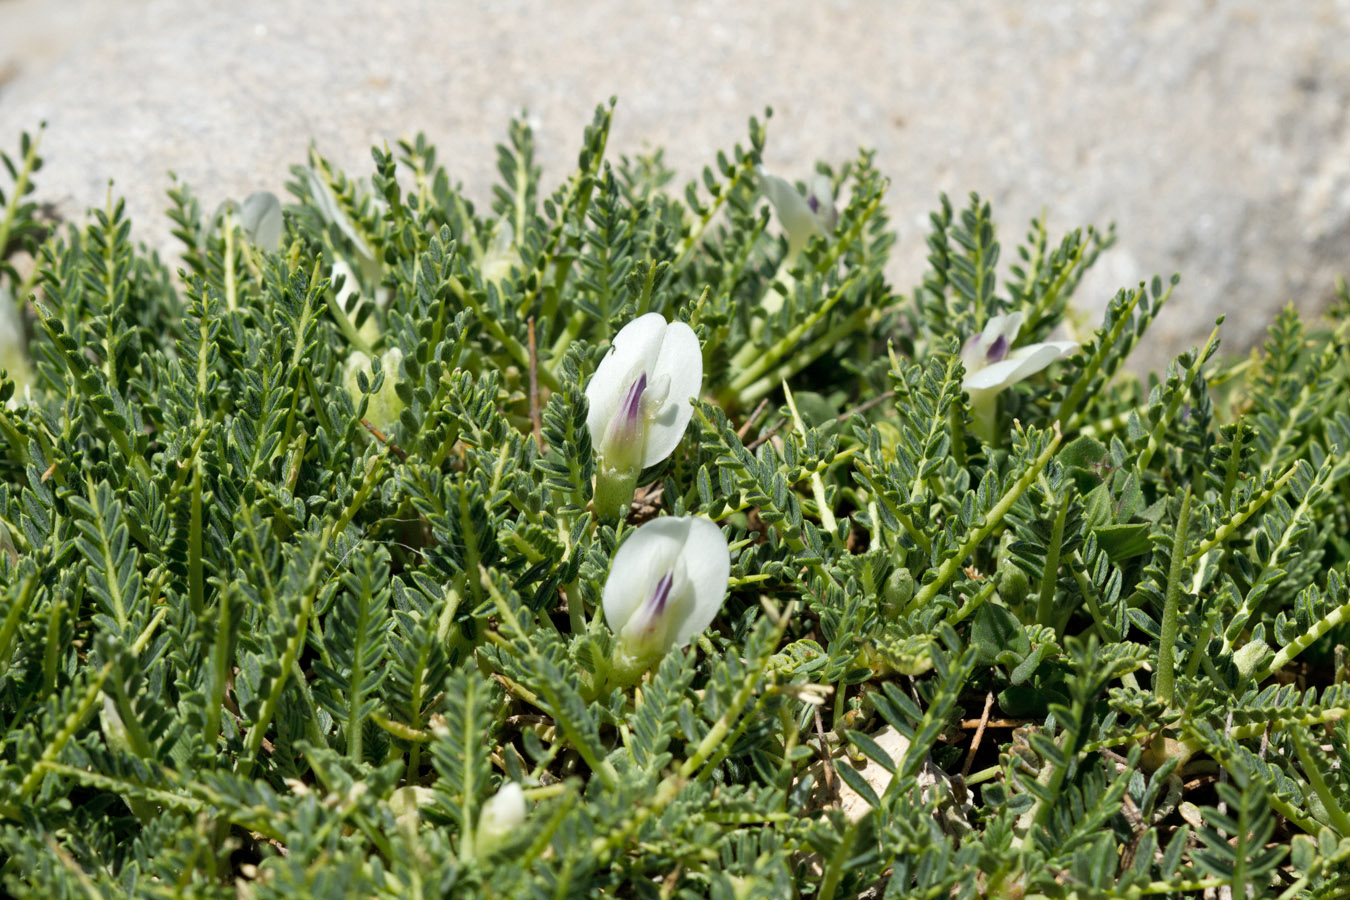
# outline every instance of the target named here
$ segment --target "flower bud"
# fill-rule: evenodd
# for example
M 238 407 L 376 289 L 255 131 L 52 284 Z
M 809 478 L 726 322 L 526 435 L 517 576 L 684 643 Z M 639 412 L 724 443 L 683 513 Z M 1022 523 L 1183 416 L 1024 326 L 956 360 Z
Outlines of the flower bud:
M 906 568 L 897 568 L 888 577 L 883 588 L 883 598 L 886 610 L 890 613 L 897 613 L 903 610 L 913 597 L 915 590 L 915 583 L 912 573 Z
M 813 237 L 830 235 L 837 223 L 838 214 L 833 201 L 832 186 L 828 178 L 818 175 L 813 179 L 810 193 L 804 198 L 788 180 L 770 174 L 760 165 L 757 169 L 761 192 L 773 207 L 788 239 L 788 251 L 785 259 L 789 262 L 805 249 Z
M 1010 561 L 1006 561 L 1000 566 L 997 576 L 997 590 L 1000 597 L 1008 604 L 1016 604 L 1025 600 L 1029 593 L 1030 585 L 1028 576 L 1025 571 Z
M 1273 655 L 1266 641 L 1258 638 L 1247 643 L 1233 654 L 1233 661 L 1244 682 L 1250 679 Z
M 474 837 L 475 856 L 486 856 L 502 846 L 525 821 L 527 810 L 525 798 L 521 786 L 512 780 L 501 785 L 499 791 L 483 805 Z

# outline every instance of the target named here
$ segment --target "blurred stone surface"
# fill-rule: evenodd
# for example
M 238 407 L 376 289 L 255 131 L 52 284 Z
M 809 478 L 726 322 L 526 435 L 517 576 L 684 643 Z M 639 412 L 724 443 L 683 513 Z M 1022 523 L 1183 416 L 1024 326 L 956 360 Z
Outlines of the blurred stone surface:
M 595 103 L 619 95 L 612 154 L 662 145 L 680 174 L 689 177 L 744 135 L 747 116 L 774 106 L 766 163 L 777 173 L 804 178 L 816 158 L 842 162 L 867 145 L 894 182 L 887 201 L 901 238 L 892 268 L 898 290 L 908 291 L 922 274 L 926 217 L 942 190 L 959 202 L 973 189 L 992 200 L 1007 245 L 1020 238 L 1030 217 L 1046 208 L 1053 233 L 1082 224 L 1116 221 L 1121 241 L 1080 289 L 1080 304 L 1099 308 L 1116 289 L 1157 273 L 1182 272 L 1183 284 L 1144 350 L 1154 365 L 1205 335 L 1220 312 L 1230 351 L 1258 338 L 1272 314 L 1289 301 L 1311 311 L 1325 303 L 1350 257 L 1350 0 L 1129 0 L 1093 2 L 838 0 L 797 4 L 511 0 L 497 2 L 240 0 L 229 5 L 186 0 L 0 0 L 0 144 L 11 149 L 20 130 L 48 121 L 39 193 L 70 217 L 105 201 L 108 177 L 126 198 L 140 239 L 159 249 L 171 247 L 164 195 L 170 168 L 195 187 L 205 207 L 264 187 L 280 193 L 289 165 L 303 160 L 309 140 L 349 171 L 369 171 L 368 146 L 424 130 L 472 198 L 485 201 L 496 173 L 494 148 L 515 111 L 530 110 L 547 187 L 566 177 Z

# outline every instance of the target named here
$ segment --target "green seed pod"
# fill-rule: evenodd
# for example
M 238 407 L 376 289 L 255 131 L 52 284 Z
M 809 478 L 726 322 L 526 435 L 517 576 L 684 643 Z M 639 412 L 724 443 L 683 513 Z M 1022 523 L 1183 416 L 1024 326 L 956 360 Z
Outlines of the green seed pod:
M 1021 603 L 1028 595 L 1030 586 L 1028 576 L 1021 568 L 1010 562 L 1005 562 L 1000 568 L 997 575 L 997 590 L 1000 597 L 1007 603 Z
M 915 589 L 914 579 L 909 570 L 902 568 L 896 568 L 887 579 L 883 588 L 883 598 L 888 610 L 896 610 L 902 608 L 910 602 L 914 595 Z
M 1249 642 L 1234 653 L 1233 661 L 1240 673 L 1244 682 L 1252 677 L 1259 667 L 1271 657 L 1271 650 L 1264 640 L 1258 639 Z

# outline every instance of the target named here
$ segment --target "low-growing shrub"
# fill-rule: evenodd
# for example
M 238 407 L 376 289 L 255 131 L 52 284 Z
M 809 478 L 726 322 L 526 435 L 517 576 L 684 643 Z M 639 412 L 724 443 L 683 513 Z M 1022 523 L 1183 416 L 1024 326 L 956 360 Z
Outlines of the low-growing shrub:
M 368 180 L 337 173 L 318 153 L 293 171 L 289 206 L 261 193 L 208 213 L 185 184 L 168 192 L 182 260 L 171 264 L 137 246 L 116 200 L 79 225 L 52 224 L 32 199 L 38 147 L 25 135 L 0 199 L 0 367 L 0 845 L 2 884 L 19 897 L 949 897 L 1338 896 L 1350 890 L 1350 702 L 1345 646 L 1350 612 L 1350 398 L 1345 292 L 1321 325 L 1285 312 L 1250 356 L 1223 360 L 1216 335 L 1143 382 L 1122 368 L 1178 282 L 1125 286 L 1093 329 L 1068 302 L 1111 235 L 1085 228 L 1053 240 L 1040 220 L 1004 264 L 987 202 L 942 203 L 930 220 L 927 276 L 909 295 L 887 283 L 886 181 L 868 152 L 799 186 L 763 171 L 764 123 L 680 192 L 660 154 L 606 159 L 612 103 L 586 129 L 576 172 L 545 194 L 527 126 L 512 125 L 489 211 L 474 208 L 422 138 L 375 152 Z

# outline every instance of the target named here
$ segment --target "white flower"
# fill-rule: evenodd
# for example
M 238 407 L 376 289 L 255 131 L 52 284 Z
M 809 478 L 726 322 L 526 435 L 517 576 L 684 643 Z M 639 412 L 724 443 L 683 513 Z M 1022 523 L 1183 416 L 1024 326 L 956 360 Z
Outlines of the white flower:
M 619 639 L 614 668 L 629 682 L 674 647 L 683 647 L 711 624 L 722 604 L 729 584 L 730 554 L 723 531 L 707 519 L 688 517 L 665 517 L 652 520 L 639 527 L 615 553 L 601 599 L 607 624 Z
M 475 854 L 479 856 L 487 855 L 499 847 L 524 823 L 527 813 L 526 801 L 521 787 L 517 782 L 509 781 L 502 784 L 498 792 L 483 805 L 474 839 Z
M 1053 341 L 1031 344 L 1014 350 L 1010 347 L 1016 339 L 1025 317 L 1022 312 L 995 316 L 988 321 L 982 333 L 967 340 L 961 351 L 961 358 L 965 371 L 963 387 L 970 396 L 976 432 L 987 440 L 994 440 L 997 414 L 996 401 L 998 392 L 1044 369 L 1057 359 L 1065 358 L 1078 350 L 1079 344 L 1071 341 Z
M 1020 330 L 1024 317 L 1022 312 L 996 316 L 988 321 L 982 333 L 969 339 L 961 350 L 961 359 L 966 372 L 963 384 L 964 389 L 972 394 L 978 391 L 999 391 L 1044 369 L 1057 359 L 1065 358 L 1078 350 L 1079 344 L 1071 341 L 1052 341 L 1033 344 L 1013 350 L 1011 346 Z
M 804 198 L 792 184 L 780 177 L 769 174 L 761 165 L 757 167 L 761 191 L 773 207 L 788 238 L 788 253 L 786 259 L 790 260 L 806 248 L 811 238 L 818 236 L 828 237 L 837 223 L 838 214 L 834 204 L 830 179 L 818 174 L 813 178 L 810 195 Z
M 679 442 L 693 413 L 691 402 L 699 394 L 702 382 L 702 353 L 694 330 L 682 322 L 667 323 L 662 315 L 650 312 L 629 323 L 616 335 L 610 352 L 601 362 L 585 389 L 589 404 L 587 424 L 599 461 L 596 492 L 597 513 L 614 519 L 631 499 L 637 476 L 643 468 L 656 464 L 671 454 Z

